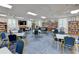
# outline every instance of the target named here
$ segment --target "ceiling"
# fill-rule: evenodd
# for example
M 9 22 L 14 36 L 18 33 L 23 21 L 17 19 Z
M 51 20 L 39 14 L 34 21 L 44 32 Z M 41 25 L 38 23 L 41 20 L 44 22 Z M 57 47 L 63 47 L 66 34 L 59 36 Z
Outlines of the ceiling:
M 59 18 L 64 17 L 75 16 L 71 14 L 70 15 L 70 11 L 74 10 L 79 9 L 79 5 L 77 4 L 9 4 L 13 6 L 12 9 L 5 8 L 0 6 L 0 15 L 2 13 L 7 15 L 10 16 L 18 17 L 22 17 L 26 19 L 42 19 L 39 17 L 44 16 L 48 18 L 48 19 Z M 38 14 L 37 16 L 28 15 L 27 12 L 32 12 Z

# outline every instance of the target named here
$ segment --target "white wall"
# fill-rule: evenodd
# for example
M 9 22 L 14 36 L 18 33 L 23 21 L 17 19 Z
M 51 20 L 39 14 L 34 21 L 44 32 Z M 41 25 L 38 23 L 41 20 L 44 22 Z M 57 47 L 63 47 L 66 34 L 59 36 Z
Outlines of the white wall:
M 31 27 L 32 25 L 32 21 L 31 20 L 27 20 L 27 27 Z
M 42 27 L 42 21 L 40 19 L 38 22 L 37 20 L 37 25 L 41 27 Z
M 79 21 L 79 16 L 75 16 L 77 17 L 64 18 L 58 19 L 58 29 L 61 29 L 59 28 L 64 27 L 66 33 L 68 33 L 68 21 L 72 21 L 75 20 Z M 7 30 L 11 30 L 17 28 L 15 29 L 19 29 L 18 24 L 18 20 L 13 18 L 5 19 L 7 18 L 0 18 L 0 22 L 7 22 L 7 26 L 8 26 Z M 42 25 L 43 20 L 35 20 L 35 23 L 39 26 L 41 27 Z M 32 21 L 31 20 L 27 20 L 27 26 L 30 27 L 31 27 L 32 23 Z
M 7 22 L 7 19 L 5 18 L 0 18 L 0 22 Z
M 33 22 L 38 26 L 42 27 L 42 20 L 40 19 L 35 19 L 37 20 L 33 20 L 31 23 Z
M 10 30 L 17 29 L 18 30 L 19 29 L 18 24 L 18 20 L 11 18 L 9 18 L 7 22 L 8 30 L 7 28 L 8 32 Z

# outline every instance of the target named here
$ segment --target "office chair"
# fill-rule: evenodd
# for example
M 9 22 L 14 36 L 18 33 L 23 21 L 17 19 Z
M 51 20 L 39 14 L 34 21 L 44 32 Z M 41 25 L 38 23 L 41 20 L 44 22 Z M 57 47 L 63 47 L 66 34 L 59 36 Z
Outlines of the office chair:
M 16 45 L 17 40 L 17 36 L 15 35 L 8 35 L 9 41 L 8 46 L 9 50 L 13 53 L 15 53 Z
M 64 40 L 64 47 L 73 47 L 75 43 L 75 38 L 71 37 L 65 37 Z
M 9 35 L 8 38 L 9 36 L 9 40 L 11 43 L 15 43 L 17 40 L 17 39 L 16 35 Z
M 16 53 L 21 54 L 23 53 L 24 43 L 22 40 L 18 40 L 16 43 Z
M 6 36 L 4 32 L 2 32 L 1 35 L 2 42 L 0 47 L 3 47 L 9 45 L 7 43 L 8 39 L 7 41 Z
M 2 32 L 1 35 L 1 39 L 4 40 L 6 39 L 6 36 L 4 32 Z

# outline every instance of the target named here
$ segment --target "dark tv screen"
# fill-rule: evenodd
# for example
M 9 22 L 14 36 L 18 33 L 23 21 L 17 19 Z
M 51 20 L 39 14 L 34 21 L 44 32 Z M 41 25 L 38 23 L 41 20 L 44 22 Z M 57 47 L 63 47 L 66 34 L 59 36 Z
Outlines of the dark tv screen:
M 19 25 L 26 25 L 26 21 L 19 21 Z

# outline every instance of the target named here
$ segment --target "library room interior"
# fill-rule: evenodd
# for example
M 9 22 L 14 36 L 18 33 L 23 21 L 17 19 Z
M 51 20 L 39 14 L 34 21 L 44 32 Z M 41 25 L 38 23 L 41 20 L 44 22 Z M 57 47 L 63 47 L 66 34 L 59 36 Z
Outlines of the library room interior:
M 0 54 L 78 54 L 79 52 L 79 4 L 2 4 L 4 5 L 0 5 Z

